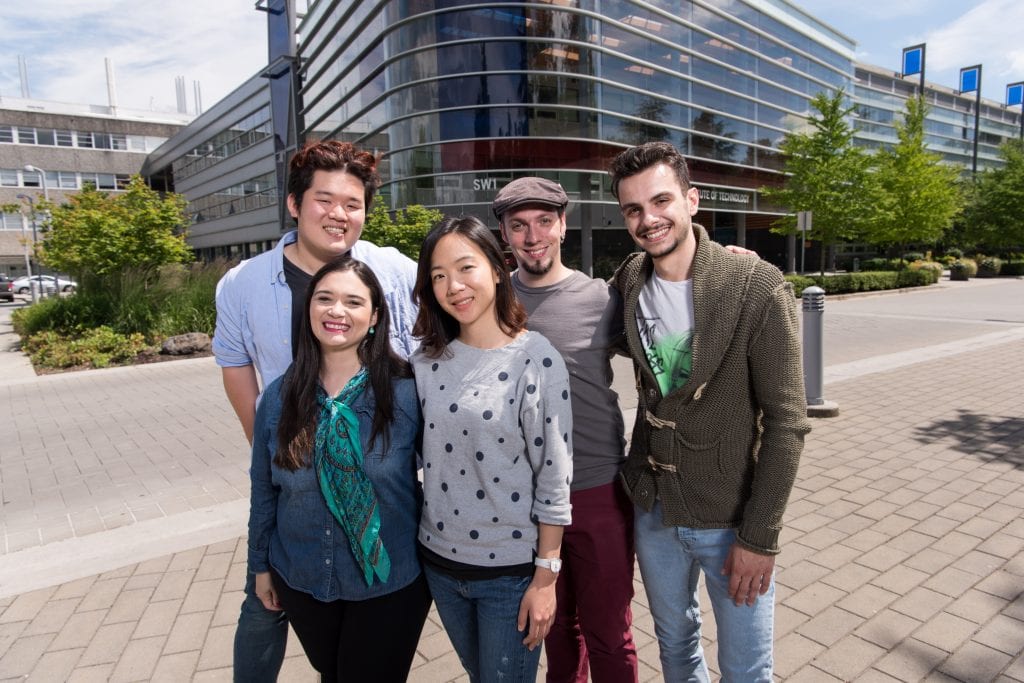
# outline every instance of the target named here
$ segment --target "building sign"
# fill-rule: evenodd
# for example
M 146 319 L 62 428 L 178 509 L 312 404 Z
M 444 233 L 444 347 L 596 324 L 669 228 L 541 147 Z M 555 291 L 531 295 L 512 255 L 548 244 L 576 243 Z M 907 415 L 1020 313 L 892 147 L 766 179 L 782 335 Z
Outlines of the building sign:
M 974 92 L 980 89 L 981 65 L 977 65 L 970 67 L 962 68 L 960 72 L 960 94 Z
M 1024 82 L 1018 82 L 1007 86 L 1006 99 L 1006 106 L 1012 106 L 1024 104 Z
M 922 73 L 924 66 L 924 57 L 925 45 L 921 44 L 903 49 L 903 61 L 902 76 L 905 77 Z
M 753 193 L 749 191 L 733 189 L 706 187 L 701 187 L 699 191 L 700 209 L 716 209 L 741 211 L 753 209 Z

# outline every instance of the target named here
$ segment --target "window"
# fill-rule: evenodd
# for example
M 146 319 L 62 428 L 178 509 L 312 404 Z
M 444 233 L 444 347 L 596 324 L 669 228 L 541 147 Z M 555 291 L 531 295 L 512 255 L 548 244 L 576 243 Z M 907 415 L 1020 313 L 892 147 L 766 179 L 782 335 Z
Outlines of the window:
M 36 172 L 24 171 L 22 173 L 22 185 L 25 187 L 41 187 L 40 175 Z
M 77 131 L 76 135 L 78 147 L 87 148 L 93 148 L 93 134 L 90 132 Z
M 112 147 L 110 134 L 106 133 L 93 133 L 93 140 L 95 148 L 100 149 L 111 149 Z
M 117 174 L 115 177 L 116 189 L 121 190 L 127 190 L 131 179 L 129 175 L 125 174 Z
M 75 172 L 59 171 L 58 187 L 62 189 L 78 189 L 77 175 Z
M 70 147 L 74 146 L 73 136 L 71 131 L 65 130 L 55 130 L 56 146 Z
M 36 132 L 34 128 L 30 127 L 17 127 L 18 141 L 21 144 L 36 144 Z
M 96 175 L 97 179 L 97 189 L 102 190 L 113 190 L 117 189 L 115 178 L 114 174 L 99 173 Z
M 17 170 L 11 169 L 0 169 L 0 186 L 9 187 L 19 187 L 19 182 Z
M 50 129 L 38 129 L 36 130 L 38 144 L 43 145 L 49 145 L 51 146 L 55 144 L 54 130 Z
M 123 134 L 110 134 L 111 148 L 117 150 L 128 150 L 127 136 Z
M 0 143 L 13 143 L 13 131 L 11 126 L 7 125 L 0 125 Z

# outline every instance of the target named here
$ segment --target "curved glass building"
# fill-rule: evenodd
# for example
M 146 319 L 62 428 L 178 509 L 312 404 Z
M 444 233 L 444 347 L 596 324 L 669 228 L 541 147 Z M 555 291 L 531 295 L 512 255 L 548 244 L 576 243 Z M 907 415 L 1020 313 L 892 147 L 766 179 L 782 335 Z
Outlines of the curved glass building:
M 808 116 L 810 98 L 820 91 L 851 87 L 854 42 L 783 0 L 551 0 L 535 2 L 472 2 L 453 0 L 319 0 L 300 24 L 300 108 L 305 137 L 339 137 L 378 151 L 384 160 L 382 198 L 393 209 L 415 202 L 450 213 L 472 213 L 494 224 L 488 207 L 496 191 L 515 176 L 540 175 L 558 180 L 570 195 L 568 259 L 588 265 L 592 256 L 600 273 L 632 247 L 610 189 L 606 169 L 611 158 L 626 147 L 651 140 L 668 140 L 689 156 L 694 181 L 702 193 L 699 219 L 719 242 L 746 244 L 782 266 L 785 240 L 766 230 L 779 211 L 762 200 L 756 188 L 781 182 L 778 145 L 784 134 Z

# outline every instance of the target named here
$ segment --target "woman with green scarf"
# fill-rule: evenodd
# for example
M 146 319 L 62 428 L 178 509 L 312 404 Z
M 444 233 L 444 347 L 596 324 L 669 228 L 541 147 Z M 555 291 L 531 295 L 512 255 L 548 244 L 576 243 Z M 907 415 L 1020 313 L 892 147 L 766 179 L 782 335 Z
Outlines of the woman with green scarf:
M 307 318 L 297 337 L 295 360 L 284 376 L 267 387 L 256 414 L 251 473 L 252 485 L 249 531 L 249 565 L 255 575 L 257 595 L 269 610 L 284 609 L 307 655 L 325 682 L 341 680 L 395 682 L 406 680 L 431 600 L 416 554 L 416 538 L 422 493 L 417 477 L 416 443 L 420 427 L 420 411 L 414 382 L 407 363 L 394 355 L 389 343 L 389 314 L 378 279 L 366 265 L 347 256 L 331 261 L 315 274 L 306 293 Z

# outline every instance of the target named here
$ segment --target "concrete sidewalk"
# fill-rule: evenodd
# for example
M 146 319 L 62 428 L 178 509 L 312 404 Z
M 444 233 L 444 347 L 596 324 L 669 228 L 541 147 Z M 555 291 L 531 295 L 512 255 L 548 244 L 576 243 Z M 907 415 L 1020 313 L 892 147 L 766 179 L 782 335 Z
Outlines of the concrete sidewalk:
M 776 678 L 793 681 L 901 681 L 936 680 L 1024 682 L 1024 360 L 1024 327 L 1019 320 L 986 322 L 982 326 L 911 349 L 902 345 L 846 355 L 827 369 L 826 397 L 841 404 L 840 418 L 815 421 L 789 507 L 777 575 Z M 13 428 L 0 426 L 0 484 L 3 495 L 4 554 L 0 555 L 0 680 L 230 680 L 231 644 L 244 577 L 244 519 L 247 490 L 244 448 L 211 363 L 205 360 L 0 383 L 0 411 L 13 412 Z M 412 682 L 466 681 L 434 613 L 420 642 Z M 642 662 L 641 680 L 660 680 L 656 642 L 643 588 L 637 580 L 634 631 Z M 316 680 L 297 643 L 292 640 L 281 681 Z M 78 529 L 72 519 L 82 501 L 94 500 L 99 527 Z M 45 539 L 43 529 L 62 514 L 69 519 L 65 538 Z M 715 658 L 715 622 L 707 615 L 704 641 L 713 667 Z M 52 404 L 57 409 L 45 417 L 36 413 Z M 90 495 L 74 498 L 77 483 Z M 115 468 L 108 482 L 97 473 Z

